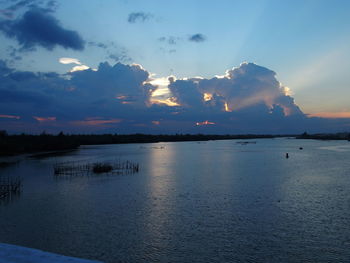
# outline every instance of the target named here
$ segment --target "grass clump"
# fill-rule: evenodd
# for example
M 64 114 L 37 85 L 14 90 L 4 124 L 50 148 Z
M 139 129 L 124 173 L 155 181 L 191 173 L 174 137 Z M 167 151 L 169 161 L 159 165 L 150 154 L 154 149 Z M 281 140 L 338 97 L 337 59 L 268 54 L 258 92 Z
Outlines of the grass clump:
M 113 166 L 111 164 L 105 163 L 97 163 L 93 164 L 92 172 L 93 171 L 95 173 L 107 173 L 112 171 L 113 170 Z

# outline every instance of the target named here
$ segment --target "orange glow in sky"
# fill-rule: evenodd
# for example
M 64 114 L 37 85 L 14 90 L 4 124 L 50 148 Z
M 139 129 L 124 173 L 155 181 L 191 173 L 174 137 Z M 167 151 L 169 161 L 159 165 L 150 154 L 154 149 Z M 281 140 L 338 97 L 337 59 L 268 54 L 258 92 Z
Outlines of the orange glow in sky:
M 197 121 L 196 126 L 209 125 L 215 125 L 215 123 L 214 122 L 210 122 L 207 120 L 203 122 L 198 122 Z
M 225 102 L 224 107 L 225 111 L 228 112 L 232 112 L 232 111 L 229 107 L 227 102 Z
M 165 104 L 165 105 L 173 107 L 174 106 L 182 106 L 178 103 L 177 103 L 173 97 L 165 99 L 159 99 L 151 98 L 150 103 L 153 104 Z
M 17 119 L 20 119 L 20 116 L 10 115 L 0 115 L 0 118 Z
M 90 118 L 92 119 L 87 118 L 89 119 L 79 121 L 75 121 L 71 122 L 73 124 L 79 126 L 97 126 L 105 124 L 118 123 L 119 123 L 123 120 L 119 119 L 107 119 L 109 120 L 100 119 Z
M 350 118 L 350 112 L 320 112 L 316 113 L 308 114 L 309 117 L 313 117 L 330 118 Z
M 212 94 L 208 93 L 204 93 L 203 95 L 203 99 L 204 101 L 208 101 L 212 100 L 213 96 Z
M 33 116 L 34 119 L 40 122 L 52 121 L 56 121 L 56 117 L 43 117 Z

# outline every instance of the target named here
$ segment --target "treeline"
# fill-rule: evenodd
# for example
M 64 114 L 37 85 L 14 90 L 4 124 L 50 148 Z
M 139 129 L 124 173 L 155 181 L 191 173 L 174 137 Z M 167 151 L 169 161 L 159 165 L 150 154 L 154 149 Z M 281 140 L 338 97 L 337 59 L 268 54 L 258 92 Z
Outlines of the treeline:
M 307 139 L 326 140 L 346 140 L 350 141 L 350 133 L 345 132 L 341 133 L 325 133 L 313 134 L 309 134 L 306 132 L 304 132 L 304 133 L 296 137 L 298 139 Z
M 27 153 L 70 150 L 75 149 L 82 145 L 114 144 L 137 143 L 175 142 L 184 141 L 197 141 L 220 140 L 237 139 L 244 140 L 248 139 L 265 138 L 286 137 L 287 135 L 260 135 L 253 134 L 239 135 L 216 135 L 194 134 L 157 135 L 143 134 L 130 134 L 126 135 L 114 134 L 103 134 L 99 135 L 93 134 L 65 134 L 62 132 L 56 135 L 48 134 L 44 132 L 39 135 L 31 135 L 27 134 L 15 135 L 8 135 L 6 131 L 0 131 L 0 155 L 11 155 Z M 332 140 L 350 140 L 350 133 L 320 134 L 309 134 L 305 132 L 300 135 L 289 135 L 287 137 L 295 137 L 298 139 L 309 139 Z
M 256 135 L 252 134 L 242 135 L 215 135 L 193 134 L 158 135 L 140 134 L 118 135 L 120 134 L 104 134 L 98 135 L 94 134 L 86 135 L 78 135 L 76 134 L 72 135 L 60 133 L 57 135 L 43 133 L 39 135 L 29 135 L 25 134 L 17 135 L 9 135 L 4 131 L 0 131 L 0 155 L 10 155 L 46 151 L 58 151 L 75 149 L 82 145 L 113 144 L 138 143 L 174 142 L 185 141 L 201 141 L 216 140 L 239 139 L 245 140 L 246 139 L 280 137 L 275 135 Z
M 40 135 L 29 135 L 25 134 L 17 135 L 9 135 L 4 131 L 0 131 L 0 155 L 12 155 L 26 153 L 38 152 L 43 151 L 57 151 L 74 149 L 79 147 L 81 145 L 79 143 L 69 136 L 64 135 L 61 133 L 58 135 L 52 135 L 44 133 Z
M 81 145 L 109 144 L 139 143 L 145 143 L 168 142 L 191 141 L 201 141 L 216 140 L 239 139 L 267 138 L 272 138 L 276 136 L 270 135 L 255 135 L 251 134 L 245 135 L 215 135 L 193 134 L 186 134 L 164 135 L 136 134 L 123 135 L 113 134 L 104 134 L 102 135 L 68 135 L 68 137 L 73 138 L 77 141 L 79 141 Z

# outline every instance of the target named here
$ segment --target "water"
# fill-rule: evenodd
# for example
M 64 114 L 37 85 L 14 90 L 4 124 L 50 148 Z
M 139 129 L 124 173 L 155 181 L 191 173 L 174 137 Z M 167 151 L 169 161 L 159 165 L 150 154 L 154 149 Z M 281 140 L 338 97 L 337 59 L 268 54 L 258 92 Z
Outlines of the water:
M 66 155 L 41 159 L 25 159 L 18 164 L 1 169 L 0 174 L 23 177 L 23 193 L 10 202 L 0 204 L 0 242 L 22 245 L 71 256 L 114 262 L 350 262 L 350 143 L 346 141 L 323 141 L 284 139 L 260 139 L 254 144 L 240 145 L 234 140 L 220 141 L 117 145 L 87 146 Z M 52 165 L 56 162 L 70 161 L 83 162 L 94 162 L 114 159 L 131 160 L 140 164 L 140 172 L 133 175 L 105 175 L 69 178 L 54 178 Z M 287 151 L 290 159 L 284 158 Z

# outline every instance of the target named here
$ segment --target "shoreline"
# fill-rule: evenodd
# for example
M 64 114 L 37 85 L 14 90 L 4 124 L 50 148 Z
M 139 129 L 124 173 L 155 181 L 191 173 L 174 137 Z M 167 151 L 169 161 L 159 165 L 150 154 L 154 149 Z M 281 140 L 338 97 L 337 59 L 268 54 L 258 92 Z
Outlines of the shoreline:
M 7 157 L 23 155 L 24 154 L 34 158 L 40 158 L 40 156 L 62 154 L 79 149 L 80 146 L 85 145 L 127 144 L 140 143 L 180 142 L 195 141 L 226 140 L 242 140 L 261 139 L 284 138 L 324 140 L 345 140 L 350 141 L 350 133 L 324 134 L 309 134 L 305 133 L 300 135 L 278 135 L 260 134 L 222 135 L 190 134 L 160 135 L 142 134 L 136 134 L 120 135 L 116 134 L 86 135 L 66 135 L 62 134 L 56 135 L 43 134 L 39 135 L 12 135 L 0 136 L 0 157 Z
M 278 135 L 255 135 L 251 134 L 243 135 L 215 135 L 193 134 L 160 135 L 138 134 L 121 135 L 115 134 L 89 135 L 66 135 L 62 134 L 56 135 L 43 134 L 39 135 L 12 135 L 0 136 L 0 156 L 14 156 L 22 154 L 29 154 L 57 152 L 57 153 L 62 152 L 76 150 L 82 145 L 93 145 L 116 144 L 141 143 L 177 142 L 192 141 L 226 140 L 231 139 L 239 139 L 246 140 L 251 139 L 283 137 Z

